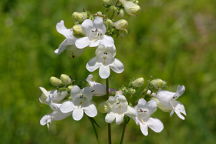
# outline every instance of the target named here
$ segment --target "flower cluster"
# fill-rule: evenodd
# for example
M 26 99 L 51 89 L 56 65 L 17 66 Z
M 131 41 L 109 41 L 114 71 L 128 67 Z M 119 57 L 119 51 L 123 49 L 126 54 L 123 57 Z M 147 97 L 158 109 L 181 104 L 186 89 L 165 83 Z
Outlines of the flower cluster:
M 99 69 L 99 77 L 106 80 L 106 86 L 93 80 L 93 76 L 91 73 L 86 79 L 87 85 L 81 86 L 73 79 L 69 76 L 63 73 L 60 78 L 54 77 L 50 77 L 50 82 L 55 88 L 49 91 L 42 87 L 40 87 L 42 94 L 39 100 L 42 103 L 47 105 L 51 108 L 52 112 L 42 117 L 39 124 L 49 126 L 53 121 L 60 120 L 70 116 L 76 121 L 81 120 L 85 115 L 92 119 L 100 113 L 106 113 L 105 120 L 106 123 L 110 124 L 114 122 L 117 124 L 125 123 L 125 119 L 132 119 L 140 128 L 143 135 L 148 136 L 148 128 L 158 133 L 162 131 L 164 127 L 163 123 L 159 119 L 151 117 L 158 108 L 166 112 L 170 112 L 170 115 L 176 114 L 180 119 L 184 120 L 186 115 L 184 105 L 176 100 L 186 91 L 184 86 L 178 86 L 176 92 L 164 90 L 166 86 L 166 82 L 160 79 L 156 79 L 149 81 L 145 86 L 144 79 L 142 77 L 130 82 L 128 86 L 124 86 L 118 89 L 109 88 L 108 79 L 111 74 L 111 70 L 116 73 L 122 73 L 124 70 L 124 65 L 120 60 L 116 58 L 116 48 L 113 36 L 122 32 L 127 32 L 127 28 L 128 22 L 123 18 L 113 22 L 114 15 L 122 17 L 125 12 L 130 15 L 135 15 L 140 9 L 140 7 L 137 0 L 116 0 L 114 5 L 111 0 L 103 0 L 105 7 L 113 11 L 113 15 L 110 17 L 98 11 L 95 15 L 88 12 L 74 12 L 72 15 L 75 21 L 75 25 L 71 28 L 66 28 L 63 20 L 57 23 L 56 30 L 65 37 L 65 38 L 54 52 L 56 54 L 60 54 L 65 50 L 70 50 L 73 57 L 79 56 L 84 52 L 85 48 L 95 48 L 95 55 L 86 64 L 86 68 L 89 72 L 93 72 Z M 99 105 L 93 101 L 99 96 L 105 97 Z

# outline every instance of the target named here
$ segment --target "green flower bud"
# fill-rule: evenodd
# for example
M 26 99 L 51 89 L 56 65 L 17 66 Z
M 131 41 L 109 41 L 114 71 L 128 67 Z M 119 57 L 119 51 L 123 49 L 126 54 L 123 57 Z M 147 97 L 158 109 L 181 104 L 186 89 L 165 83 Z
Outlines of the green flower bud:
M 63 84 L 67 85 L 71 84 L 72 80 L 71 79 L 68 75 L 64 74 L 61 74 L 60 78 Z
M 74 25 L 72 29 L 73 29 L 74 35 L 83 35 L 83 31 L 81 25 L 77 24 L 79 25 Z
M 134 3 L 131 1 L 124 0 L 120 0 L 120 1 L 122 4 L 126 12 L 130 15 L 134 15 L 140 10 L 140 6 L 135 3 Z
M 120 17 L 124 17 L 124 10 L 122 9 L 120 9 L 119 14 Z
M 129 96 L 130 95 L 134 95 L 136 92 L 136 90 L 132 88 L 129 88 L 128 91 Z
M 139 87 L 143 86 L 144 82 L 144 78 L 142 77 L 139 78 L 131 82 L 131 86 L 138 88 Z
M 102 113 L 107 113 L 109 111 L 109 107 L 107 103 L 105 102 L 101 102 L 103 103 L 100 103 L 98 107 L 98 111 Z
M 162 88 L 166 86 L 166 82 L 161 79 L 155 79 L 150 82 L 150 83 L 154 88 L 158 89 Z
M 62 81 L 59 79 L 55 77 L 50 77 L 50 83 L 54 86 L 58 87 L 62 85 Z
M 112 20 L 110 19 L 106 19 L 105 24 L 108 26 L 112 26 L 113 24 Z
M 68 88 L 70 91 L 73 87 L 73 85 L 69 85 Z
M 74 19 L 75 20 L 79 22 L 81 22 L 85 20 L 86 18 L 87 20 L 87 15 L 88 17 L 87 12 L 73 12 L 72 16 Z
M 111 11 L 118 12 L 118 8 L 116 6 L 112 5 L 110 8 Z
M 125 30 L 123 31 L 127 30 L 128 22 L 124 19 L 120 19 L 122 20 L 119 20 L 113 23 L 113 25 L 116 29 L 121 30 Z

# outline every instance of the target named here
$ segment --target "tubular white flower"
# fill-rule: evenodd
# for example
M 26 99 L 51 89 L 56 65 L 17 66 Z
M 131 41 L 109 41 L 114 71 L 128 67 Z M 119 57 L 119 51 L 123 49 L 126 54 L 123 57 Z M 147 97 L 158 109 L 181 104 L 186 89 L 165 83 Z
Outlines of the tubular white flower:
M 67 91 L 60 91 L 56 90 L 48 91 L 44 88 L 43 87 L 39 87 L 42 93 L 42 94 L 39 99 L 40 102 L 43 103 L 47 104 L 51 101 L 55 103 L 58 103 L 62 101 L 67 95 L 68 94 Z
M 75 41 L 75 44 L 78 49 L 82 49 L 89 46 L 90 47 L 96 47 L 100 44 L 102 44 L 106 46 L 110 47 L 114 45 L 114 41 L 112 37 L 105 35 L 106 31 L 106 28 L 103 22 L 103 18 L 99 17 L 96 17 L 93 22 L 91 19 L 87 19 L 83 22 L 81 26 L 82 26 L 83 31 L 86 37 L 84 37 L 80 38 Z
M 93 79 L 93 75 L 91 73 L 86 79 L 86 80 L 88 83 L 90 87 L 91 91 L 92 92 L 94 96 L 102 96 L 106 95 L 106 86 L 100 83 L 96 82 L 91 79 Z
M 116 124 L 121 124 L 123 122 L 124 118 L 125 115 L 130 116 L 135 115 L 135 110 L 131 107 L 129 106 L 127 101 L 124 95 L 121 94 L 117 92 L 115 96 L 110 96 L 108 100 L 107 99 L 107 104 L 109 108 L 109 112 L 107 114 L 105 118 L 105 121 L 108 123 L 112 123 L 115 119 Z
M 92 98 L 93 94 L 91 93 L 91 89 L 88 87 L 84 87 L 86 88 L 81 89 L 77 86 L 74 86 L 71 90 L 72 99 L 71 101 L 67 101 L 63 103 L 60 107 L 60 111 L 63 113 L 72 113 L 72 115 L 73 119 L 78 121 L 82 119 L 84 113 L 90 117 L 95 117 L 97 115 L 97 111 L 96 107 L 92 102 Z
M 52 121 L 55 121 L 64 119 L 70 115 L 70 113 L 62 113 L 58 111 L 53 111 L 52 113 L 45 115 L 41 118 L 40 123 L 42 126 L 47 125 L 48 129 L 49 128 L 49 124 L 50 125 Z
M 76 37 L 74 37 L 72 29 L 69 29 L 65 27 L 64 22 L 62 19 L 58 24 L 57 22 L 56 29 L 57 31 L 65 37 L 65 39 L 54 52 L 57 54 L 61 54 L 65 49 L 70 49 L 74 54 L 74 55 L 78 53 L 78 54 L 82 52 L 81 50 L 76 48 L 74 45 L 75 45 Z
M 184 106 L 184 105 L 177 101 L 177 98 L 181 96 L 184 92 L 185 91 L 185 87 L 179 85 L 176 92 L 172 92 L 164 90 L 162 90 L 158 91 L 155 97 L 158 104 L 158 107 L 164 111 L 171 111 L 170 115 L 173 115 L 171 114 L 176 113 L 179 118 L 183 120 L 185 119 L 186 113 Z
M 149 128 L 158 133 L 162 131 L 164 127 L 162 122 L 159 119 L 153 118 L 150 117 L 152 113 L 154 113 L 156 111 L 157 105 L 155 101 L 153 100 L 146 102 L 145 99 L 141 98 L 143 99 L 139 99 L 138 103 L 135 107 L 136 112 L 136 116 L 134 118 L 135 122 L 140 126 L 140 129 L 143 134 L 143 135 L 147 136 L 148 134 L 148 128 Z
M 107 47 L 103 45 L 99 45 L 99 46 L 96 51 L 96 57 L 92 58 L 86 65 L 87 70 L 91 72 L 95 71 L 95 70 L 99 69 L 99 74 L 102 79 L 105 79 L 109 77 L 110 75 L 110 69 L 117 73 L 122 73 L 124 70 L 124 64 L 123 66 L 122 62 L 115 58 L 116 50 L 114 45 L 111 47 Z

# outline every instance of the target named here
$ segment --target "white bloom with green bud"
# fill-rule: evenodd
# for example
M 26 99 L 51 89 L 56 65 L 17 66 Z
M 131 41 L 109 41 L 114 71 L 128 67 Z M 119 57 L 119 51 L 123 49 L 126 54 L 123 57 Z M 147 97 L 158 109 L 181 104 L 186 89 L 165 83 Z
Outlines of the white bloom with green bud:
M 82 24 L 82 29 L 85 35 L 85 37 L 79 38 L 75 41 L 75 44 L 77 48 L 82 49 L 86 47 L 96 47 L 101 44 L 106 46 L 111 47 L 114 45 L 114 41 L 112 37 L 105 35 L 106 31 L 106 28 L 103 22 L 103 18 L 97 16 L 94 20 L 95 21 L 89 20 L 91 19 L 86 19 Z

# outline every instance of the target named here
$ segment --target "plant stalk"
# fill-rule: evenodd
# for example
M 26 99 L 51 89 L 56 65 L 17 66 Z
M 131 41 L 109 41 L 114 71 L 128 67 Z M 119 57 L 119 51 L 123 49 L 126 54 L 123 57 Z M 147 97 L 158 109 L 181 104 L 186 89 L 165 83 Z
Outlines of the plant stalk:
M 111 137 L 111 124 L 108 123 L 108 144 L 112 144 Z M 109 96 L 109 80 L 107 77 L 106 82 L 106 95 L 108 99 Z

